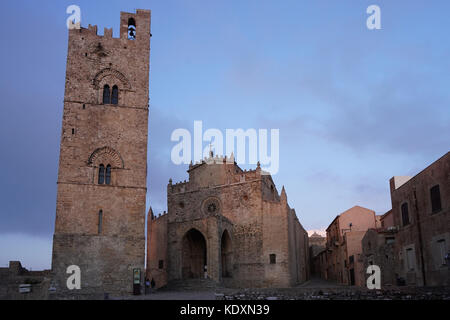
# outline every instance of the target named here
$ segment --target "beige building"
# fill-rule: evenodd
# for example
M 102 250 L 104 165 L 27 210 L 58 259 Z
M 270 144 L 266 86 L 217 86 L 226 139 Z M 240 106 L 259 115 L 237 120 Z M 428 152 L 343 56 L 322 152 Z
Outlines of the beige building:
M 295 210 L 289 207 L 286 193 L 284 189 L 279 193 L 270 175 L 264 173 L 259 166 L 254 170 L 244 171 L 231 159 L 216 157 L 211 157 L 197 164 L 189 166 L 189 181 L 177 183 L 168 182 L 167 191 L 168 213 L 155 217 L 151 211 L 148 218 L 147 273 L 148 279 L 154 279 L 157 287 L 163 286 L 173 281 L 200 278 L 206 278 L 226 286 L 237 287 L 289 287 L 305 281 L 309 277 L 308 242 L 307 233 L 298 220 Z
M 363 275 L 363 266 L 361 241 L 368 229 L 376 227 L 377 221 L 374 211 L 360 206 L 355 206 L 337 216 L 327 229 L 327 237 L 326 250 L 319 254 L 317 257 L 321 271 L 322 278 L 344 284 L 361 286 L 365 286 L 365 278 Z

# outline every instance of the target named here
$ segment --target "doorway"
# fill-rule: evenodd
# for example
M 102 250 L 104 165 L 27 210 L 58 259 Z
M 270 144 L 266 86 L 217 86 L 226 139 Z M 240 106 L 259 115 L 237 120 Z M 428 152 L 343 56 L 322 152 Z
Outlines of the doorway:
M 183 238 L 182 243 L 182 279 L 199 278 L 204 278 L 204 273 L 205 267 L 207 264 L 207 249 L 206 242 L 205 238 L 201 232 L 195 229 L 192 229 L 187 232 Z
M 353 267 L 351 270 L 350 268 L 350 285 L 354 286 L 355 284 L 355 275 Z

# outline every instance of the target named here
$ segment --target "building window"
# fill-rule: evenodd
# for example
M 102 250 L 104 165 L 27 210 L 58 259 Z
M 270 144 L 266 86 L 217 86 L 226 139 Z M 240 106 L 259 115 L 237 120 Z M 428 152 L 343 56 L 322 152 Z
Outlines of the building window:
M 105 168 L 103 164 L 100 164 L 99 169 L 98 180 L 98 184 L 103 184 L 105 179 Z
M 118 103 L 119 95 L 119 91 L 117 85 L 114 85 L 112 88 L 111 100 L 111 104 L 117 105 Z
M 101 234 L 102 232 L 103 215 L 103 214 L 102 210 L 100 210 L 98 214 L 98 234 Z
M 270 257 L 270 264 L 276 264 L 276 254 L 270 254 L 269 259 Z
M 438 212 L 442 209 L 441 205 L 441 201 L 439 185 L 435 185 L 437 186 L 433 186 L 430 190 L 430 194 L 432 207 L 432 213 L 434 213 Z
M 415 269 L 415 256 L 414 252 L 412 248 L 410 248 L 406 250 L 406 254 L 407 264 L 408 271 L 414 271 Z
M 109 85 L 105 85 L 103 89 L 103 104 L 110 104 L 111 102 L 110 88 Z
M 349 262 L 350 264 L 354 263 L 354 257 L 352 254 L 349 258 Z
M 442 265 L 446 265 L 446 258 L 445 260 L 446 254 L 446 243 L 445 239 L 442 239 L 437 241 L 438 248 L 437 253 L 439 256 L 439 266 Z
M 159 264 L 158 265 L 159 269 L 163 269 L 164 267 L 164 260 L 159 260 Z
M 135 40 L 136 38 L 136 23 L 134 19 L 133 18 L 129 18 L 128 23 L 128 39 L 131 40 Z
M 410 223 L 409 216 L 408 204 L 407 203 L 403 203 L 401 206 L 402 222 L 404 227 Z
M 111 165 L 108 164 L 106 167 L 105 182 L 105 184 L 109 185 L 111 181 Z
M 106 167 L 102 164 L 101 163 L 99 167 L 98 180 L 98 184 L 103 184 L 110 185 L 111 183 L 111 165 L 108 164 Z

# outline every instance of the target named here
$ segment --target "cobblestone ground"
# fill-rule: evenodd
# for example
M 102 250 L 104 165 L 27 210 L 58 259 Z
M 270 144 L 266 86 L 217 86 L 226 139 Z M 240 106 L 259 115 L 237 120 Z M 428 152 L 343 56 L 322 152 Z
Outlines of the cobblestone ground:
M 174 288 L 158 290 L 151 294 L 122 298 L 125 299 L 148 300 L 450 300 L 450 287 L 426 288 L 398 287 L 380 290 L 371 290 L 341 285 L 318 279 L 315 279 L 293 288 L 261 289 L 248 289 L 212 288 Z
M 370 290 L 362 288 L 341 285 L 318 279 L 314 279 L 307 282 L 294 288 L 270 289 L 241 289 L 243 290 L 224 289 L 218 294 L 216 294 L 216 299 L 225 300 L 450 300 L 450 288 L 424 288 L 398 287 L 380 290 Z

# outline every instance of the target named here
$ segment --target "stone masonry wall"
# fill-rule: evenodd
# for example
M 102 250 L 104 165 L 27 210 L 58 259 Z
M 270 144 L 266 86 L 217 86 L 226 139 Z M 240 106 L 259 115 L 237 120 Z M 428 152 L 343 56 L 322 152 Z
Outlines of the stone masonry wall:
M 206 240 L 208 277 L 217 282 L 221 282 L 228 286 L 241 287 L 287 287 L 306 280 L 309 274 L 306 231 L 300 225 L 294 211 L 289 208 L 284 189 L 280 197 L 270 176 L 261 175 L 259 165 L 256 170 L 244 171 L 234 163 L 226 162 L 217 157 L 213 159 L 219 164 L 192 164 L 189 169 L 189 181 L 174 184 L 170 181 L 168 187 L 167 242 L 167 271 L 168 281 L 183 279 L 182 267 L 184 259 L 189 259 L 183 252 L 185 236 L 192 229 L 199 231 Z M 231 244 L 227 249 L 227 263 L 231 262 L 232 267 L 226 267 L 228 275 L 224 277 L 222 273 L 223 263 L 221 238 L 226 230 L 231 239 Z M 164 223 L 156 223 L 159 218 L 150 226 L 151 234 L 155 233 L 154 227 L 158 228 L 158 235 L 165 228 Z M 158 236 L 158 241 L 150 244 L 150 246 L 159 246 L 159 241 L 164 241 L 163 237 Z M 272 254 L 276 255 L 276 263 L 271 263 L 270 258 Z M 150 248 L 150 258 L 155 259 L 152 253 L 158 249 Z M 153 266 L 157 261 L 149 261 L 148 265 Z
M 131 294 L 133 287 L 133 268 L 139 268 L 144 275 L 145 239 L 145 206 L 146 196 L 147 150 L 150 31 L 150 11 L 138 9 L 136 13 L 121 13 L 120 38 L 112 38 L 112 29 L 107 29 L 104 36 L 97 35 L 97 26 L 69 30 L 69 37 L 63 119 L 58 176 L 57 204 L 52 263 L 52 270 L 58 297 L 79 297 L 83 296 L 102 297 L 104 293 L 115 294 Z M 74 264 L 81 268 L 81 290 L 67 291 L 65 284 L 67 267 Z M 103 88 L 105 84 L 119 87 L 118 105 L 102 104 Z M 99 164 L 111 165 L 111 184 L 98 184 Z M 127 33 L 129 17 L 136 21 L 136 40 L 128 40 Z M 99 229 L 99 213 L 102 209 L 102 227 Z
M 147 227 L 147 268 L 146 275 L 149 280 L 154 279 L 155 287 L 159 288 L 167 284 L 167 266 L 168 262 L 167 255 L 168 229 L 167 224 L 168 218 L 167 214 L 157 217 L 152 217 L 152 213 L 149 211 Z M 160 261 L 162 261 L 162 268 L 160 265 Z
M 445 264 L 441 250 L 440 245 L 444 245 L 444 254 L 450 252 L 450 151 L 405 183 L 395 189 L 395 178 L 390 179 L 393 223 L 399 230 L 397 234 L 394 251 L 399 261 L 396 273 L 410 285 L 418 285 L 437 286 L 450 284 L 450 268 Z M 441 205 L 441 210 L 432 213 L 430 189 L 439 184 Z M 403 204 L 407 204 L 410 223 L 407 225 L 403 225 L 401 210 Z M 410 249 L 412 261 L 408 262 L 407 252 Z

